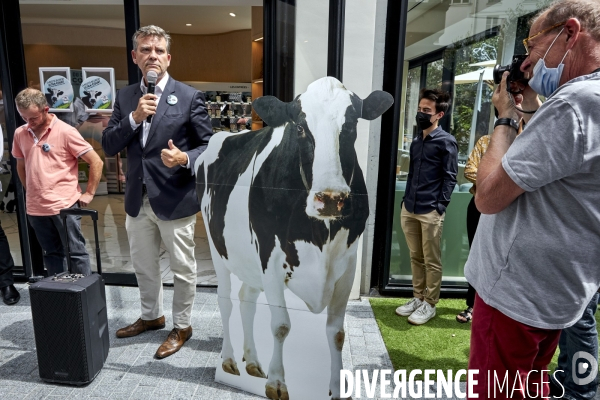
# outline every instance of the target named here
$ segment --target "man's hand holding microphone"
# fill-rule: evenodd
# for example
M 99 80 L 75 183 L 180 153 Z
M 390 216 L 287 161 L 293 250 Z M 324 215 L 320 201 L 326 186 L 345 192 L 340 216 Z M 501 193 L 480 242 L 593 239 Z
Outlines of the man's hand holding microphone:
M 145 119 L 150 124 L 153 115 L 156 114 L 157 104 L 156 105 L 157 96 L 154 94 L 157 80 L 158 77 L 156 72 L 151 70 L 150 72 L 149 70 L 146 77 L 148 85 L 147 88 L 147 93 L 140 98 L 136 110 L 132 114 L 134 121 L 138 124 L 142 123 Z

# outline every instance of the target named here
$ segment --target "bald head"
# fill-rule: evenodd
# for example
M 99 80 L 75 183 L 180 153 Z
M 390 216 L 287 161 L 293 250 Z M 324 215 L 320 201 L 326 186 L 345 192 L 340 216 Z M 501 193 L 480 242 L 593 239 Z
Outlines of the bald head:
M 531 21 L 532 29 L 534 24 L 541 30 L 567 21 L 572 18 L 577 19 L 580 23 L 582 31 L 586 31 L 594 40 L 600 42 L 600 2 L 597 0 L 557 0 L 548 7 L 540 11 Z

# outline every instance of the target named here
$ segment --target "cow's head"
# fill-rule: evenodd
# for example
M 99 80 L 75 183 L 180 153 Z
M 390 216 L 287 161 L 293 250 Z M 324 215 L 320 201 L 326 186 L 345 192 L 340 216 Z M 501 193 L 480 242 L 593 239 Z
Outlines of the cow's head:
M 52 95 L 51 99 L 52 103 L 53 104 L 57 102 L 59 96 L 63 95 L 65 93 L 61 90 L 57 89 L 49 89 L 52 90 Z
M 348 90 L 336 78 L 326 77 L 318 80 L 309 85 L 306 92 L 300 95 L 293 102 L 285 103 L 272 96 L 265 96 L 254 100 L 253 106 L 258 115 L 271 127 L 286 126 L 285 135 L 293 135 L 298 142 L 299 168 L 303 183 L 307 191 L 306 212 L 309 216 L 323 220 L 340 217 L 346 200 L 350 197 L 351 186 L 355 173 L 362 173 L 356 166 L 357 159 L 354 146 L 357 135 L 356 127 L 359 118 L 370 120 L 377 118 L 393 104 L 393 97 L 388 93 L 376 90 L 363 100 Z
M 91 90 L 89 91 L 85 91 L 84 94 L 90 97 L 89 101 L 92 107 L 94 106 L 97 101 L 97 98 L 103 93 L 100 91 L 95 91 Z

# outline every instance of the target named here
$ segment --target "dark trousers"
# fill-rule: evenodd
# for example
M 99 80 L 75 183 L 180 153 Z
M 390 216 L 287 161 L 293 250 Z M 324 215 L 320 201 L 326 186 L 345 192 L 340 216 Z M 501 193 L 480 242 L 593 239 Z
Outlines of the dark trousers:
M 473 196 L 468 206 L 467 211 L 467 230 L 469 245 L 470 249 L 477 229 L 478 224 L 481 214 L 478 210 L 475 205 L 474 196 Z M 468 289 L 466 301 L 467 306 L 472 308 L 474 306 L 476 290 L 468 283 Z
M 49 276 L 67 271 L 66 250 L 66 244 L 68 239 L 71 264 L 71 272 L 87 275 L 91 274 L 90 260 L 89 255 L 85 247 L 85 240 L 81 232 L 81 216 L 68 216 L 66 220 L 67 226 L 67 235 L 65 232 L 62 218 L 58 215 L 46 216 L 35 216 L 27 215 L 28 219 L 32 226 L 43 250 L 44 256 L 44 262 Z M 78 202 L 70 208 L 79 208 Z
M 600 294 L 596 293 L 588 304 L 581 318 L 572 326 L 562 330 L 559 341 L 559 345 L 560 353 L 558 359 L 558 364 L 554 374 L 550 378 L 555 384 L 559 382 L 564 389 L 564 399 L 595 399 L 598 387 L 598 376 L 586 383 L 580 381 L 576 383 L 575 377 L 581 379 L 591 378 L 593 368 L 598 368 L 591 362 L 598 359 L 598 336 L 595 317 Z M 580 364 L 579 360 L 584 361 L 586 356 L 593 358 L 587 361 L 588 367 L 584 375 L 577 372 L 573 367 Z M 581 352 L 587 353 L 583 357 L 579 353 Z
M 0 288 L 12 285 L 14 283 L 13 279 L 12 272 L 14 266 L 14 262 L 11 254 L 8 241 L 4 231 L 0 224 Z

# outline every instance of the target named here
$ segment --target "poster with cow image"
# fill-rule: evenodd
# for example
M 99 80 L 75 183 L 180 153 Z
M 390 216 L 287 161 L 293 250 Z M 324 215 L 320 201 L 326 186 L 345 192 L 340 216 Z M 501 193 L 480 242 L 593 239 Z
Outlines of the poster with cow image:
M 70 71 L 70 67 L 55 67 L 51 68 L 47 67 L 39 67 L 40 81 L 40 87 L 45 96 L 51 112 L 73 112 L 73 104 L 74 94 L 71 82 Z
M 79 95 L 85 106 L 85 111 L 89 113 L 112 113 L 115 96 L 114 68 L 102 68 L 82 67 L 82 73 L 83 80 L 80 86 Z
M 367 188 L 355 149 L 358 119 L 374 120 L 393 104 L 392 95 L 377 90 L 363 100 L 334 78 L 324 77 L 310 84 L 306 91 L 287 104 L 270 95 L 253 100 L 254 111 L 269 125 L 263 129 L 236 133 L 220 132 L 212 136 L 207 149 L 196 161 L 197 190 L 218 282 L 218 300 L 223 326 L 223 348 L 217 367 L 216 380 L 275 400 L 339 399 L 345 313 L 356 269 L 358 243 L 369 214 Z

